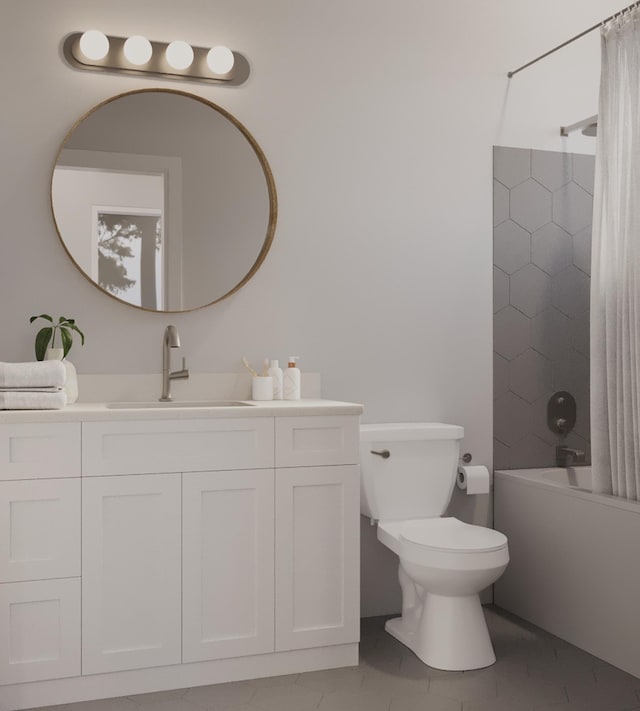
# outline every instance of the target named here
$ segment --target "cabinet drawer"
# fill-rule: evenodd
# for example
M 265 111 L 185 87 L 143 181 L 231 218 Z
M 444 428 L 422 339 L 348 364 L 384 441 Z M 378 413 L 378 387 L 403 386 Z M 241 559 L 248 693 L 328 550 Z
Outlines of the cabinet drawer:
M 113 475 L 267 468 L 273 468 L 274 453 L 273 418 L 227 418 L 229 419 L 146 421 L 95 422 L 83 423 L 83 476 Z
M 81 423 L 40 423 L 38 424 L 0 424 L 0 480 L 76 477 L 81 475 Z
M 359 416 L 314 416 L 304 417 L 276 418 L 276 467 L 315 466 L 349 464 L 357 464 L 359 460 Z
M 61 479 L 0 482 L 0 583 L 80 576 L 80 497 L 81 479 Z
M 76 676 L 81 674 L 80 653 L 81 630 L 80 625 L 80 578 L 0 584 L 0 639 L 4 640 L 0 647 L 0 685 Z

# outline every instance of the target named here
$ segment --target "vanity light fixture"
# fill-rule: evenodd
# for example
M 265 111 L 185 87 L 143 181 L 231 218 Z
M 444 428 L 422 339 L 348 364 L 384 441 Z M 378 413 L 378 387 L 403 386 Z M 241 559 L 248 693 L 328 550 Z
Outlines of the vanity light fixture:
M 211 48 L 195 47 L 182 40 L 175 40 L 168 43 L 151 41 L 140 35 L 125 37 L 108 36 L 98 30 L 89 30 L 82 33 L 73 33 L 66 38 L 63 45 L 63 53 L 69 64 L 78 69 L 111 71 L 135 74 L 145 74 L 210 82 L 229 82 L 236 79 L 234 70 L 237 66 L 235 53 L 225 46 L 216 46 Z

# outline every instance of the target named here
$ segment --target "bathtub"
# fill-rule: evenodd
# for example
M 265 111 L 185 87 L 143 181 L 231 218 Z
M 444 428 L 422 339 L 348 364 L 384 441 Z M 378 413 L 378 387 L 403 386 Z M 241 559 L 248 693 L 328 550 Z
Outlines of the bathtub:
M 495 586 L 494 595 L 495 604 L 640 678 L 640 504 L 615 497 L 591 493 L 591 467 L 577 467 L 564 469 L 538 469 L 498 471 L 494 473 L 494 526 L 509 538 L 510 564 Z

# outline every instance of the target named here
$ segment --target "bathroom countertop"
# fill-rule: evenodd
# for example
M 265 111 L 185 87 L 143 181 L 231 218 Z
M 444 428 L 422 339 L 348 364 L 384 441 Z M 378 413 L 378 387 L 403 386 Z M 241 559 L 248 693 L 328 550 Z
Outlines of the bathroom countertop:
M 263 402 L 245 401 L 247 406 L 188 407 L 180 407 L 175 404 L 169 407 L 126 407 L 110 408 L 109 403 L 103 402 L 97 403 L 79 402 L 59 410 L 0 410 L 0 424 L 13 424 L 47 422 L 78 422 L 83 421 L 196 419 L 258 417 L 314 416 L 331 415 L 360 415 L 364 408 L 360 404 L 318 399 L 304 399 L 297 401 L 267 401 Z

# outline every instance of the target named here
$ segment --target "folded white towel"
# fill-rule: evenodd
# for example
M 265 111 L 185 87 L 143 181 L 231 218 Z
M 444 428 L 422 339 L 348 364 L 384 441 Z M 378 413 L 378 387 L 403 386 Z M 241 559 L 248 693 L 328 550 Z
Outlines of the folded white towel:
M 11 393 L 14 392 L 21 392 L 44 393 L 53 393 L 58 392 L 63 388 L 55 387 L 32 387 L 10 388 L 0 387 L 0 393 L 7 392 Z
M 31 392 L 16 389 L 10 392 L 6 391 L 0 392 L 0 409 L 9 410 L 38 409 L 60 409 L 64 408 L 67 402 L 67 398 L 66 394 L 62 389 L 55 392 Z
M 61 361 L 53 360 L 20 363 L 8 363 L 0 362 L 0 387 L 5 388 L 61 387 L 65 384 L 66 374 L 66 367 Z

